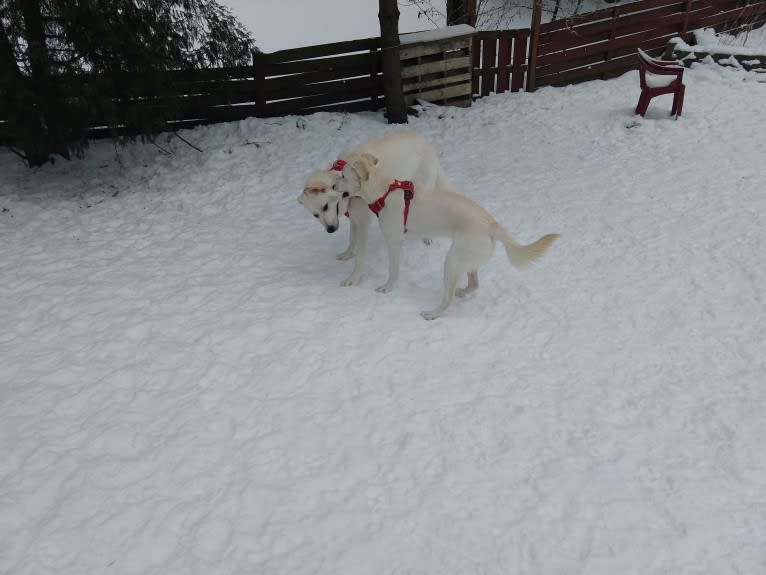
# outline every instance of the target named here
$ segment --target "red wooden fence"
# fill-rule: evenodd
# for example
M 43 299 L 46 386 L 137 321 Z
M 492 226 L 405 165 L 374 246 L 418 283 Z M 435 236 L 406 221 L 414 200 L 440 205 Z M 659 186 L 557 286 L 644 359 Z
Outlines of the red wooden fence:
M 689 42 L 691 30 L 707 27 L 712 27 L 719 31 L 730 31 L 745 26 L 757 27 L 766 23 L 766 1 L 757 0 L 746 5 L 740 0 L 645 0 L 640 2 L 621 4 L 606 9 L 545 24 L 533 22 L 532 37 L 537 39 L 537 54 L 533 84 L 528 89 L 546 85 L 562 85 L 596 79 L 604 79 L 621 74 L 636 67 L 635 50 L 640 47 L 651 55 L 660 55 L 671 37 L 680 36 Z
M 521 90 L 525 84 L 525 76 L 527 69 L 527 51 L 530 32 L 529 28 L 519 30 L 491 31 L 478 31 L 474 36 L 472 55 L 473 60 L 472 93 L 475 97 L 485 96 L 492 92 L 498 93 L 510 90 L 514 92 Z

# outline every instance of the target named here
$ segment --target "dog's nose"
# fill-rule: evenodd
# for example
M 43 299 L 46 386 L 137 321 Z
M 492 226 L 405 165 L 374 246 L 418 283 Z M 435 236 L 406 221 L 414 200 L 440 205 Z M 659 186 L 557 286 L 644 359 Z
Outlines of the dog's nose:
M 328 233 L 333 233 L 337 230 L 337 226 L 326 226 L 326 229 Z

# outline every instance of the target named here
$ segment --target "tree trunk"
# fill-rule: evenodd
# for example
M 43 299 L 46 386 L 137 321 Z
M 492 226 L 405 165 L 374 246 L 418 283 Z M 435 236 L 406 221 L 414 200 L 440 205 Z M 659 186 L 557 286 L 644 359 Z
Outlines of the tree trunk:
M 383 78 L 384 84 L 384 90 L 388 119 L 388 123 L 407 123 L 407 114 L 402 89 L 400 55 L 400 44 L 398 30 L 399 13 L 397 0 L 379 0 L 379 17 L 381 33 Z
M 551 21 L 555 21 L 557 20 L 559 9 L 560 11 L 561 0 L 556 0 L 552 16 Z
M 32 102 L 33 95 L 29 89 L 16 61 L 11 44 L 1 19 L 0 21 L 0 84 L 7 86 L 8 124 L 8 136 L 10 143 L 17 144 L 25 151 L 23 155 L 30 167 L 40 165 L 48 158 L 39 144 L 39 135 L 42 130 L 42 124 Z
M 62 105 L 51 77 L 51 66 L 45 39 L 45 33 L 39 2 L 28 0 L 21 0 L 21 7 L 25 28 L 25 35 L 28 45 L 31 74 L 32 105 L 37 118 L 33 125 L 41 130 L 36 137 L 37 142 L 32 150 L 25 150 L 30 167 L 41 165 L 46 162 L 51 152 L 57 153 L 69 160 L 68 147 L 61 130 L 60 122 L 56 115 L 56 109 Z
M 446 6 L 447 10 L 447 25 L 468 24 L 475 27 L 477 14 L 477 0 L 447 0 Z

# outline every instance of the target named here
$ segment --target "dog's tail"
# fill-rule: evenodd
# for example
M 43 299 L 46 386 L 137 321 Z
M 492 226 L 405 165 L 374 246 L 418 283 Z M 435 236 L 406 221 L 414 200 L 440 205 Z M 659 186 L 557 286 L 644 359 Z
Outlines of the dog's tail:
M 502 226 L 495 222 L 490 225 L 490 235 L 494 240 L 502 242 L 504 244 L 508 258 L 514 267 L 523 267 L 539 259 L 549 248 L 559 236 L 558 234 L 548 234 L 540 238 L 531 244 L 523 245 L 516 242 Z

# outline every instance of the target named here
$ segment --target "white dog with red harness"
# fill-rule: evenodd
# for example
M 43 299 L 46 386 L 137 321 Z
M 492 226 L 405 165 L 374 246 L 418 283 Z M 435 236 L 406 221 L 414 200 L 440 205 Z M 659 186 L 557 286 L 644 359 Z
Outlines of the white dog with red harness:
M 401 247 L 403 238 L 408 229 L 424 235 L 450 237 L 453 241 L 445 259 L 444 270 L 444 291 L 442 301 L 436 309 L 422 312 L 423 317 L 430 320 L 439 317 L 451 304 L 454 296 L 464 296 L 478 288 L 478 268 L 488 260 L 492 253 L 495 241 L 503 242 L 509 261 L 516 267 L 527 265 L 542 256 L 557 238 L 558 234 L 549 234 L 528 245 L 519 245 L 488 212 L 477 203 L 448 186 L 436 188 L 429 193 L 421 193 L 416 183 L 396 181 L 393 174 L 381 167 L 378 157 L 368 152 L 348 157 L 335 188 L 336 197 L 360 197 L 377 216 L 389 251 L 389 280 L 377 290 L 385 293 L 393 289 L 398 278 Z M 465 273 L 468 278 L 467 288 L 457 289 L 457 283 Z
M 310 173 L 298 200 L 313 216 L 319 220 L 328 233 L 333 233 L 339 228 L 340 217 L 345 214 L 350 218 L 350 232 L 348 248 L 337 256 L 341 261 L 356 257 L 351 275 L 340 283 L 345 286 L 356 285 L 360 281 L 363 268 L 371 213 L 365 202 L 358 198 L 344 197 L 331 193 L 334 185 L 340 177 L 347 158 L 359 153 L 372 153 L 378 160 L 379 165 L 399 178 L 413 182 L 421 193 L 429 193 L 436 188 L 449 188 L 449 181 L 439 163 L 436 151 L 427 139 L 419 134 L 409 131 L 399 131 L 368 141 L 343 152 L 329 170 L 320 170 Z

